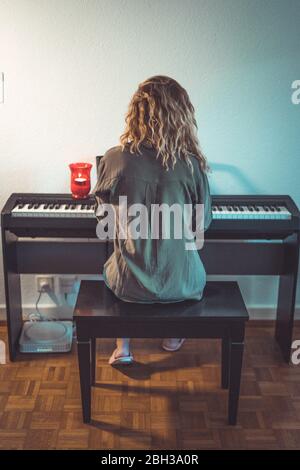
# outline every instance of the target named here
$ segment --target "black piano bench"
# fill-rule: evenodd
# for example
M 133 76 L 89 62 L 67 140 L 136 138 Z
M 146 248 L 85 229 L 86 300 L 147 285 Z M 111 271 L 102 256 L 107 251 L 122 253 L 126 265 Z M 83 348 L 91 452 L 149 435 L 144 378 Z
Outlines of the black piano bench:
M 244 343 L 245 323 L 249 318 L 240 290 L 236 282 L 208 282 L 205 288 L 204 295 L 201 301 L 190 300 L 182 302 L 163 304 L 143 304 L 124 302 L 117 298 L 106 286 L 103 281 L 82 281 L 75 306 L 74 317 L 76 323 L 83 420 L 86 424 L 91 421 L 91 386 L 95 384 L 96 354 L 96 338 L 173 338 L 181 337 L 188 338 L 222 338 L 222 363 L 221 384 L 224 389 L 229 389 L 228 408 L 228 424 L 236 425 L 237 417 Z

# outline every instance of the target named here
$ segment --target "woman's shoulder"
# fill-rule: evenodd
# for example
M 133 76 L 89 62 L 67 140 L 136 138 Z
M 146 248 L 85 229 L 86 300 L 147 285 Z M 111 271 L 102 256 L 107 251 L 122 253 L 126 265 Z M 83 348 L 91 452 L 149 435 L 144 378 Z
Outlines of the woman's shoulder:
M 128 165 L 128 162 L 130 158 L 130 154 L 126 148 L 124 148 L 120 145 L 116 145 L 116 146 L 109 148 L 100 159 L 100 171 L 107 177 L 112 177 L 121 176 Z
M 121 145 L 117 145 L 110 148 L 106 151 L 101 159 L 103 161 L 111 159 L 118 158 L 123 152 L 122 147 Z
M 122 164 L 123 161 L 126 156 L 127 153 L 126 148 L 124 150 L 121 145 L 116 145 L 116 146 L 109 148 L 104 154 L 100 161 L 104 164 L 109 165 L 113 165 Z

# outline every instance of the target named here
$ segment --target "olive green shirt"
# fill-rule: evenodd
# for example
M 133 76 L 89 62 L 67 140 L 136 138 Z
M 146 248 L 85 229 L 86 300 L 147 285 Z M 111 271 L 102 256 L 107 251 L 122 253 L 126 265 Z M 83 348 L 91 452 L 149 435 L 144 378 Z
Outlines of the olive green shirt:
M 114 251 L 104 265 L 103 277 L 108 287 L 122 300 L 132 302 L 152 303 L 157 302 L 176 302 L 188 299 L 201 299 L 206 280 L 206 274 L 198 250 L 187 250 L 185 237 L 178 239 L 174 237 L 154 239 L 150 237 L 135 239 L 131 238 L 123 239 L 119 236 L 118 229 L 119 219 L 117 215 L 116 220 L 116 236 L 114 240 Z M 195 157 L 191 157 L 193 172 L 184 160 L 177 159 L 174 169 L 165 170 L 153 147 L 141 145 L 142 155 L 129 153 L 129 149 L 122 151 L 121 146 L 114 147 L 107 151 L 100 161 L 98 172 L 98 179 L 94 192 L 99 207 L 104 203 L 111 203 L 116 210 L 119 205 L 119 196 L 127 196 L 127 206 L 138 203 L 145 205 L 149 212 L 148 222 L 150 231 L 153 221 L 150 216 L 152 204 L 164 204 L 172 205 L 176 203 L 182 207 L 186 204 L 204 204 L 204 231 L 208 228 L 211 221 L 211 200 L 207 176 L 201 169 L 198 161 Z

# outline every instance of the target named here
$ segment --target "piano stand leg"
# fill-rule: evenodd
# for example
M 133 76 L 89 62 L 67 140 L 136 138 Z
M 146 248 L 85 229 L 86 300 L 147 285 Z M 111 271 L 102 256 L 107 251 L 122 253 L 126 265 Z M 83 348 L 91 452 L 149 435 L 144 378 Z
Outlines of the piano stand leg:
M 17 271 L 17 264 L 16 247 L 17 237 L 7 231 L 2 230 L 3 263 L 4 265 L 4 282 L 5 288 L 6 308 L 8 332 L 9 354 L 10 360 L 15 362 L 19 348 L 18 343 L 23 324 L 20 275 Z
M 278 299 L 278 304 L 276 325 L 275 334 L 276 339 L 280 347 L 284 360 L 289 364 L 291 351 L 291 346 L 293 339 L 293 328 L 297 280 L 299 253 L 299 239 L 297 235 L 290 236 L 283 242 L 286 244 L 285 263 L 285 269 L 287 273 L 280 276 Z

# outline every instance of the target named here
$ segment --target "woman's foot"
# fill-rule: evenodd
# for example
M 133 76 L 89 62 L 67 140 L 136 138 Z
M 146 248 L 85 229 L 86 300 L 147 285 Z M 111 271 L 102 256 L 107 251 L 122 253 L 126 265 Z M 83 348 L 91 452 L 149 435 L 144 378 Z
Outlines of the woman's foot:
M 179 350 L 183 343 L 184 343 L 185 339 L 167 338 L 168 339 L 164 339 L 162 344 L 162 348 L 167 351 L 171 351 L 171 352 Z
M 120 364 L 127 365 L 131 364 L 133 361 L 133 357 L 131 353 L 126 351 L 119 350 L 117 347 L 113 352 L 108 362 L 111 365 L 116 365 Z

